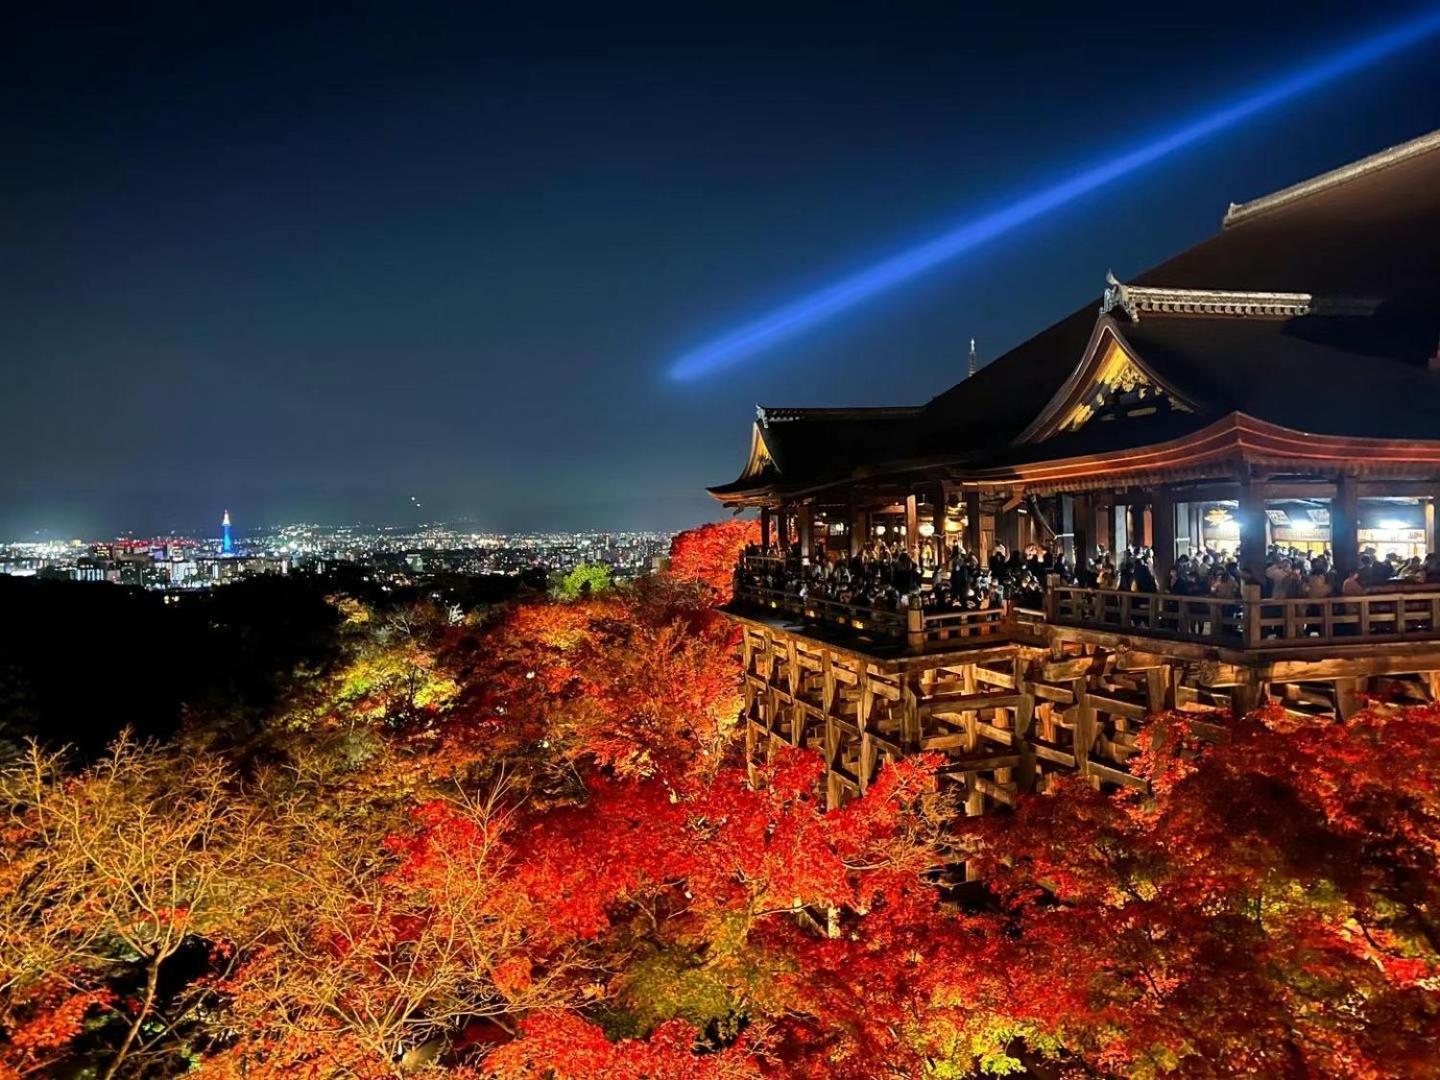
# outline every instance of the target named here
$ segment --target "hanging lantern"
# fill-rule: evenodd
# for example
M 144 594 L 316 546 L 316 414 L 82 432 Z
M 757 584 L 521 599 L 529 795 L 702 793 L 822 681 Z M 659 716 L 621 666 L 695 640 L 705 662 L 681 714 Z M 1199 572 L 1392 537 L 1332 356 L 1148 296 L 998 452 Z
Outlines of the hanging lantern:
M 927 538 L 933 537 L 935 530 L 933 523 L 928 522 L 923 522 L 918 525 L 918 532 L 920 536 Z

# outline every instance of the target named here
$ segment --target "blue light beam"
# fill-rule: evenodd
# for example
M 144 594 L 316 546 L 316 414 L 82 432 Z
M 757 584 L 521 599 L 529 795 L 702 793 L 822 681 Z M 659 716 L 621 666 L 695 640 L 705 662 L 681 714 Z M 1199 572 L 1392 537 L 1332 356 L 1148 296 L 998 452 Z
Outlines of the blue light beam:
M 1286 76 L 1274 83 L 1207 114 L 1162 137 L 1132 149 L 1103 164 L 1079 172 L 1055 184 L 1021 197 L 1004 208 L 988 213 L 813 292 L 682 356 L 669 369 L 670 378 L 683 382 L 714 372 L 913 278 L 1015 228 L 1164 157 L 1290 99 L 1363 68 L 1440 31 L 1440 9 L 1436 9 Z

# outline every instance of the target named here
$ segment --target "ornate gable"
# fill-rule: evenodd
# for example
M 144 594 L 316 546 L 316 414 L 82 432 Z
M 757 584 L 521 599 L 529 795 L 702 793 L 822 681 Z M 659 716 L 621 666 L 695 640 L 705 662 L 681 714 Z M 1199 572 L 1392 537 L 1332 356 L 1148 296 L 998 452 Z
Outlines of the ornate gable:
M 1135 418 L 1162 412 L 1194 412 L 1190 405 L 1168 390 L 1136 362 L 1118 340 L 1112 338 L 1102 361 L 1087 392 L 1060 418 L 1055 433 L 1075 431 L 1093 421 L 1112 421 L 1124 417 Z
M 768 446 L 765 441 L 763 430 L 764 416 L 762 412 L 753 425 L 751 444 L 746 463 L 740 475 L 740 480 L 753 480 L 769 474 L 777 474 L 778 470 Z
M 1170 412 L 1192 413 L 1197 406 L 1157 377 L 1123 340 L 1113 319 L 1102 316 L 1080 363 L 1070 377 L 1030 426 L 1016 439 L 1016 443 L 1038 443 L 1060 434 L 1077 431 L 1090 423 L 1117 422 Z

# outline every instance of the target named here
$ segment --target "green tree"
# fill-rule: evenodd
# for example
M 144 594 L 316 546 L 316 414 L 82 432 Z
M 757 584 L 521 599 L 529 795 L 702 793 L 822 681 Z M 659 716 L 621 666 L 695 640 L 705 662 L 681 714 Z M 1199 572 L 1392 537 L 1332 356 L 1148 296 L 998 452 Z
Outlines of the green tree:
M 613 582 L 610 568 L 602 564 L 594 563 L 582 563 L 575 567 L 562 577 L 554 589 L 554 595 L 563 600 L 574 600 L 604 592 L 612 587 Z

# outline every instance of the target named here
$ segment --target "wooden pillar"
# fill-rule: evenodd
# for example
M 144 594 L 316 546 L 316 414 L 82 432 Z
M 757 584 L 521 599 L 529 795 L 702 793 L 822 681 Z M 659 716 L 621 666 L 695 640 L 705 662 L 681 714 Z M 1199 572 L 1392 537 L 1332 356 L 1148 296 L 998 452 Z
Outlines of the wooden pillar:
M 809 565 L 812 559 L 813 547 L 813 507 L 807 503 L 801 505 L 797 511 L 797 522 L 798 540 L 802 565 Z
M 1360 701 L 1360 694 L 1364 692 L 1366 679 L 1361 678 L 1345 678 L 1336 680 L 1335 688 L 1336 715 L 1338 720 L 1349 721 L 1359 709 Z
M 870 537 L 870 515 L 868 511 L 852 508 L 850 528 L 850 552 L 852 556 L 858 556 L 863 550 Z
M 1074 497 L 1072 501 L 1073 542 L 1072 546 L 1074 566 L 1078 569 L 1083 569 L 1088 559 L 1092 557 L 1094 548 L 1095 512 L 1093 496 L 1089 494 L 1082 494 Z
M 777 545 L 782 551 L 789 548 L 790 543 L 789 520 L 789 508 L 785 503 L 781 503 L 778 513 L 777 530 Z
M 762 550 L 768 550 L 771 545 L 771 509 L 767 506 L 761 508 L 760 517 L 761 543 Z
M 1437 503 L 1440 503 L 1440 495 L 1433 494 L 1425 501 L 1424 510 L 1425 542 L 1427 555 L 1434 554 L 1437 550 Z
M 1190 555 L 1194 558 L 1203 553 L 1203 503 L 1196 501 L 1183 503 L 1185 527 L 1189 543 Z
M 1152 546 L 1155 560 L 1154 572 L 1161 589 L 1164 590 L 1168 582 L 1168 575 L 1175 562 L 1176 554 L 1175 525 L 1175 508 L 1172 493 L 1168 487 L 1160 486 L 1153 491 L 1151 501 Z
M 966 521 L 964 532 L 964 542 L 967 552 L 975 554 L 983 561 L 988 557 L 982 550 L 981 537 L 981 510 L 980 493 L 975 488 L 965 491 L 964 498 Z
M 1096 532 L 1095 543 L 1110 553 L 1113 559 L 1116 546 L 1114 541 L 1113 530 L 1114 515 L 1113 510 L 1113 503 L 1108 499 L 1101 499 L 1096 502 L 1094 518 L 1096 525 Z
M 904 505 L 905 513 L 905 536 L 906 548 L 912 559 L 918 559 L 918 503 L 917 496 L 913 493 L 906 496 Z
M 1264 584 L 1267 549 L 1267 519 L 1265 508 L 1267 490 L 1264 484 L 1247 477 L 1241 481 L 1238 516 L 1240 547 L 1239 567 L 1243 575 L 1248 570 L 1250 582 L 1260 585 Z
M 931 520 L 933 530 L 932 543 L 934 550 L 936 568 L 946 563 L 946 549 L 947 539 L 945 530 L 947 489 L 944 481 L 939 481 L 935 485 L 932 497 L 933 502 Z
M 1073 496 L 1061 494 L 1057 499 L 1058 519 L 1057 523 L 1061 541 L 1062 557 L 1073 565 L 1076 561 L 1076 501 Z
M 1342 474 L 1337 480 L 1335 496 L 1331 499 L 1331 548 L 1336 564 L 1335 568 L 1341 579 L 1349 575 L 1358 565 L 1359 553 L 1358 530 L 1358 508 L 1357 485 L 1354 478 Z
M 1132 543 L 1129 525 L 1129 504 L 1117 504 L 1113 509 L 1110 515 L 1113 521 L 1113 540 L 1112 551 L 1119 552 L 1129 547 Z M 1117 554 L 1116 563 L 1118 569 L 1120 558 Z
M 1267 689 L 1256 670 L 1246 668 L 1242 673 L 1242 679 L 1231 688 L 1231 713 L 1238 719 L 1259 708 L 1268 701 Z
M 1021 549 L 1022 543 L 1021 525 L 1018 501 L 1012 507 L 1008 499 L 997 514 L 995 530 L 996 532 L 995 543 L 1004 545 L 1008 556 Z

